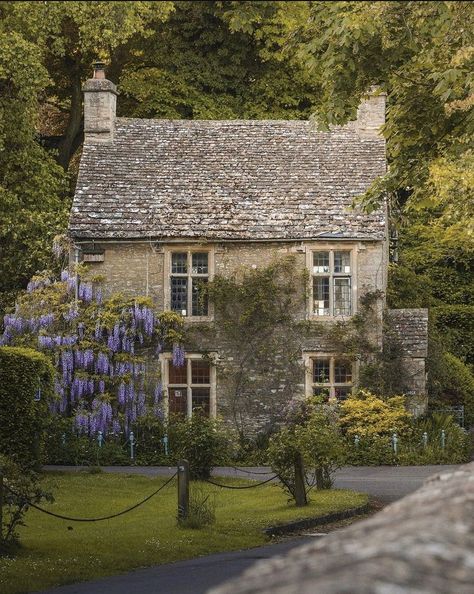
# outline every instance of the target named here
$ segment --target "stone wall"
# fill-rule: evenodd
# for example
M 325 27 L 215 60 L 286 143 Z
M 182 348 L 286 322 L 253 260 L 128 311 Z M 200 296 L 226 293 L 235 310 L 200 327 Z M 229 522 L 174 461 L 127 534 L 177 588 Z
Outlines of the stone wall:
M 472 594 L 474 581 L 474 462 L 463 467 L 433 476 L 418 491 L 387 507 L 374 517 L 333 533 L 308 545 L 292 549 L 288 555 L 258 562 L 240 577 L 213 590 L 208 594 Z
M 219 329 L 219 321 L 195 322 L 188 319 L 189 343 L 185 346 L 189 352 L 217 352 L 217 412 L 253 431 L 264 427 L 282 408 L 289 399 L 305 393 L 304 378 L 303 352 L 331 353 L 334 349 L 325 336 L 325 325 L 332 323 L 309 319 L 305 333 L 281 337 L 279 349 L 264 361 L 249 367 L 245 379 L 245 395 L 236 410 L 235 396 L 236 392 L 235 375 L 238 370 L 238 360 L 231 344 L 227 343 Z M 385 291 L 387 265 L 385 245 L 381 242 L 330 243 L 322 240 L 320 242 L 224 243 L 213 245 L 215 273 L 227 276 L 238 277 L 250 268 L 264 267 L 279 258 L 291 254 L 295 259 L 295 267 L 302 272 L 308 266 L 310 250 L 323 247 L 354 248 L 356 266 L 353 272 L 353 284 L 358 295 L 377 290 Z M 140 242 L 95 244 L 95 248 L 104 249 L 104 261 L 91 264 L 94 273 L 106 275 L 106 293 L 122 292 L 128 295 L 150 295 L 159 311 L 165 307 L 166 278 L 165 273 L 166 252 L 172 245 Z M 372 328 L 373 335 L 381 344 L 382 336 L 382 303 L 379 314 L 379 323 Z M 308 319 L 309 305 L 302 300 L 299 316 L 302 321 Z M 192 244 L 198 249 L 208 249 L 210 244 Z M 302 284 L 301 295 L 305 291 Z
M 418 397 L 426 395 L 426 359 L 428 355 L 428 309 L 392 309 L 387 311 L 388 320 L 399 342 L 401 350 L 403 367 L 406 378 L 406 390 L 408 395 L 416 397 L 412 399 L 412 411 L 416 416 L 425 410 L 427 403 Z

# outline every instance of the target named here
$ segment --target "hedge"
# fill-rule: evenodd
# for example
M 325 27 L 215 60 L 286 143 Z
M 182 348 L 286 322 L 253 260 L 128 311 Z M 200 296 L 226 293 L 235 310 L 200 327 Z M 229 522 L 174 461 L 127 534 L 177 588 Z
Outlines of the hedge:
M 430 311 L 434 325 L 443 339 L 446 349 L 465 361 L 470 364 L 474 364 L 474 306 L 468 305 L 445 305 L 443 306 L 433 307 Z
M 42 433 L 48 413 L 48 402 L 53 395 L 54 370 L 50 362 L 45 355 L 31 349 L 4 346 L 0 348 L 0 453 L 8 456 L 19 465 L 24 468 L 38 465 L 42 440 Z

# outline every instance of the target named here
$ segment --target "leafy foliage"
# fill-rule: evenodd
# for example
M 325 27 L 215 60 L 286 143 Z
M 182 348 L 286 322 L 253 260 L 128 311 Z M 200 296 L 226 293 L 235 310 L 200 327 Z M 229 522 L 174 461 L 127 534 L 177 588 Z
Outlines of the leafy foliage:
M 337 419 L 336 410 L 330 405 L 323 405 L 317 398 L 309 401 L 293 400 L 286 411 L 286 424 L 270 438 L 267 455 L 269 463 L 279 478 L 290 497 L 296 499 L 296 485 L 295 466 L 301 458 L 306 474 L 306 486 L 307 492 L 315 483 L 318 488 L 330 488 L 332 484 L 332 473 L 342 465 L 345 458 L 345 449 Z M 309 479 L 313 473 L 313 480 Z
M 170 422 L 170 446 L 176 459 L 185 459 L 189 461 L 191 478 L 196 480 L 209 478 L 213 467 L 227 461 L 230 451 L 229 431 L 219 419 L 213 419 L 206 415 L 195 411 L 192 417 L 188 419 L 179 418 Z
M 38 116 L 40 94 L 49 82 L 48 74 L 41 61 L 37 46 L 24 38 L 19 32 L 7 30 L 2 18 L 6 2 L 0 8 L 0 103 L 0 210 L 1 214 L 0 223 L 0 312 L 13 303 L 20 288 L 25 288 L 29 279 L 33 273 L 46 267 L 51 260 L 50 247 L 54 236 L 65 225 L 69 201 L 64 199 L 66 187 L 63 173 L 54 160 L 36 141 L 35 132 Z
M 357 435 L 362 438 L 375 435 L 380 436 L 406 432 L 409 426 L 410 415 L 405 408 L 405 400 L 403 396 L 395 396 L 383 399 L 365 390 L 361 390 L 356 394 L 351 395 L 348 399 L 341 403 L 341 415 L 340 420 L 341 426 L 346 434 L 353 437 Z
M 25 525 L 25 515 L 29 508 L 29 501 L 37 505 L 43 501 L 54 502 L 51 493 L 44 491 L 40 485 L 39 478 L 33 471 L 17 464 L 10 458 L 0 455 L 0 468 L 2 469 L 4 484 L 3 504 L 2 509 L 3 513 L 2 522 L 0 526 L 0 554 L 11 554 L 20 543 L 18 528 Z
M 274 393 L 281 384 L 286 388 L 281 400 L 288 402 L 301 373 L 301 354 L 305 325 L 301 320 L 305 305 L 306 291 L 306 278 L 295 265 L 294 255 L 273 260 L 269 265 L 254 269 L 241 267 L 233 276 L 216 275 L 208 287 L 209 300 L 214 305 L 216 324 L 210 331 L 232 348 L 233 358 L 232 363 L 220 368 L 221 375 L 228 378 L 230 387 L 228 398 L 231 414 L 242 440 L 247 437 L 248 419 L 252 417 L 256 393 L 262 394 L 262 398 L 268 400 L 268 409 L 273 419 L 281 415 L 281 402 L 275 400 Z
M 39 461 L 45 423 L 48 411 L 47 402 L 52 398 L 54 369 L 46 356 L 31 349 L 8 347 L 0 347 L 0 453 L 8 456 L 19 466 L 26 469 L 38 465 Z

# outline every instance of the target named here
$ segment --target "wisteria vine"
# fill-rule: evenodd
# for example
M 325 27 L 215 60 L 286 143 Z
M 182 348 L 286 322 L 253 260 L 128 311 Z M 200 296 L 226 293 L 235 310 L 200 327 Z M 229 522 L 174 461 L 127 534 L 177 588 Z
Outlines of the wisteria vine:
M 163 392 L 157 362 L 150 366 L 150 357 L 159 354 L 165 347 L 171 349 L 173 364 L 178 367 L 185 365 L 185 355 L 182 345 L 182 320 L 178 314 L 156 315 L 149 299 L 143 297 L 132 299 L 116 296 L 104 298 L 100 281 L 87 276 L 86 268 L 73 271 L 63 270 L 59 281 L 45 275 L 34 277 L 28 285 L 27 292 L 18 302 L 14 313 L 4 316 L 4 331 L 0 339 L 0 345 L 30 346 L 49 354 L 55 366 L 55 400 L 50 403 L 51 413 L 71 417 L 76 432 L 92 436 L 100 431 L 104 434 L 129 433 L 137 419 L 146 415 L 163 416 Z

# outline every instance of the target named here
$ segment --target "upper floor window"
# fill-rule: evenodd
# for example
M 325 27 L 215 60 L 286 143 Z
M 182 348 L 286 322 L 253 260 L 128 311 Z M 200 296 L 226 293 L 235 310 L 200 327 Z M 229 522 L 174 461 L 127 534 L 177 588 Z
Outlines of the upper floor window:
M 210 273 L 209 260 L 211 255 L 206 251 L 172 251 L 170 261 L 170 309 L 180 313 L 184 316 L 192 316 L 197 317 L 208 316 L 208 303 L 205 286 L 209 279 Z
M 319 250 L 312 252 L 312 314 L 316 316 L 348 316 L 352 314 L 352 263 L 351 250 Z

